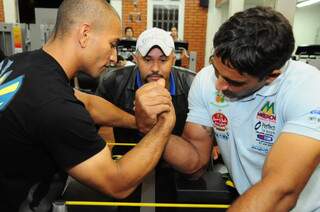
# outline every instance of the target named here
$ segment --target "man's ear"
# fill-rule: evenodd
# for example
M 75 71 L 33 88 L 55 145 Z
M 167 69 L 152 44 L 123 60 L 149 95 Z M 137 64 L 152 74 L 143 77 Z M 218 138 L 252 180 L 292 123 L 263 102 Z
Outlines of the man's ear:
M 266 79 L 266 84 L 270 84 L 281 74 L 281 70 L 279 69 L 275 69 L 277 70 L 273 70 L 270 74 L 269 73 Z
M 136 52 L 132 54 L 133 58 L 133 60 L 137 65 L 138 63 L 138 58 L 137 60 L 138 55 L 137 54 L 139 53 Z
M 91 30 L 92 30 L 90 25 L 86 23 L 85 23 L 81 25 L 78 31 L 78 41 L 80 45 L 81 48 L 85 48 L 87 46 L 89 38 L 89 36 L 91 32 Z
M 176 56 L 174 52 L 173 55 L 173 61 L 172 66 L 174 66 L 176 61 Z

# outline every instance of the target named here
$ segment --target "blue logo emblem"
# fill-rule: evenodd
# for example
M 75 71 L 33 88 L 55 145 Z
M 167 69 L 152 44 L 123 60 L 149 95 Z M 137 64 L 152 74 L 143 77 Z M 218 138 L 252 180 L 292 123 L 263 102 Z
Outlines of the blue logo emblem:
M 261 133 L 257 135 L 257 138 L 261 140 L 269 143 L 273 141 L 273 136 L 271 135 Z
M 256 131 L 260 128 L 262 124 L 260 120 L 259 122 L 256 123 L 255 128 Z
M 320 115 L 320 110 L 318 109 L 316 110 L 312 110 L 310 113 L 313 115 Z

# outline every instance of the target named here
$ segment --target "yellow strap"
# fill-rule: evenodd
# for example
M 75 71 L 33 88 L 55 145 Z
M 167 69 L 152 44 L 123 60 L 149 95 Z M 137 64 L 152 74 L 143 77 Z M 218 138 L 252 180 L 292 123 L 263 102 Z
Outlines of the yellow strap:
M 111 141 L 107 141 L 107 145 L 114 146 L 134 146 L 137 144 L 135 143 L 112 143 Z
M 226 185 L 227 185 L 231 187 L 235 188 L 235 187 L 234 183 L 230 180 L 228 180 L 226 181 Z
M 102 202 L 82 201 L 66 201 L 65 204 L 68 205 L 87 206 L 121 206 L 140 207 L 163 207 L 182 208 L 226 208 L 230 207 L 230 205 L 218 204 L 192 204 L 172 203 L 152 203 L 124 202 Z

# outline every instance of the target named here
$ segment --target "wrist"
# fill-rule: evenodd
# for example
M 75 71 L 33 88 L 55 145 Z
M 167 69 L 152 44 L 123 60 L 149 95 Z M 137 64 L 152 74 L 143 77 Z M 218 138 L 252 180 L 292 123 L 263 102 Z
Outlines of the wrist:
M 137 129 L 138 128 L 137 125 L 135 116 L 131 115 L 129 121 L 129 128 L 133 129 Z
M 173 125 L 164 119 L 163 118 L 159 118 L 155 126 L 158 126 L 156 127 L 160 129 L 158 130 L 161 130 L 165 132 L 168 132 L 169 136 L 170 135 L 174 127 L 174 125 Z

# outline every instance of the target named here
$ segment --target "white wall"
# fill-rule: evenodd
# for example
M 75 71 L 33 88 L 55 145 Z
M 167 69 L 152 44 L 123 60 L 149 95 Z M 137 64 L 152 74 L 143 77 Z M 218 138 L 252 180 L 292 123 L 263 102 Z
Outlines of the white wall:
M 213 0 L 209 0 L 208 14 L 207 23 L 206 46 L 204 62 L 205 66 L 209 65 L 209 61 L 208 61 L 210 56 L 213 52 L 213 39 L 215 34 L 218 30 L 222 23 L 224 22 L 236 12 L 241 11 L 243 10 L 244 6 L 244 0 L 230 0 L 226 1 L 221 5 L 217 8 L 215 5 L 215 1 Z
M 35 20 L 36 24 L 50 24 L 54 25 L 55 24 L 57 15 L 58 9 L 54 8 L 35 8 Z
M 275 8 L 276 0 L 245 0 L 244 3 L 244 9 L 253 8 L 251 7 L 260 6 L 266 6 L 270 7 Z
M 215 7 L 215 1 L 209 1 L 208 11 L 207 22 L 206 39 L 205 59 L 204 63 L 206 67 L 208 64 L 208 60 L 210 56 L 213 52 L 213 37 L 215 32 L 217 31 L 219 24 L 216 24 L 221 22 L 221 15 L 219 9 Z
M 219 26 L 220 28 L 220 25 L 226 21 L 227 21 L 227 20 L 229 17 L 229 2 L 228 2 L 224 4 L 220 7 L 222 17 L 221 15 L 221 22 Z
M 110 3 L 117 12 L 121 19 L 122 19 L 122 0 L 111 0 Z
M 244 9 L 244 0 L 229 0 L 229 14 L 228 18 L 229 17 L 233 16 L 236 12 L 243 11 Z
M 294 33 L 296 42 L 296 46 L 302 45 L 319 44 L 320 44 L 320 4 L 316 4 L 316 5 L 309 6 L 296 9 L 293 28 Z
M 15 0 L 3 0 L 4 14 L 5 22 L 8 23 L 16 23 L 18 22 L 17 5 L 16 6 L 17 1 Z
M 206 45 L 204 63 L 206 67 L 209 63 L 209 57 L 212 55 L 213 51 L 213 41 L 214 35 L 218 30 L 218 29 L 224 21 L 228 18 L 229 10 L 229 3 L 227 2 L 222 5 L 219 8 L 215 7 L 215 1 L 213 0 L 209 0 L 208 14 L 207 21 L 207 22 Z
M 296 9 L 296 0 L 277 0 L 275 5 L 275 9 L 281 13 L 288 19 L 291 24 L 294 22 L 294 18 Z

